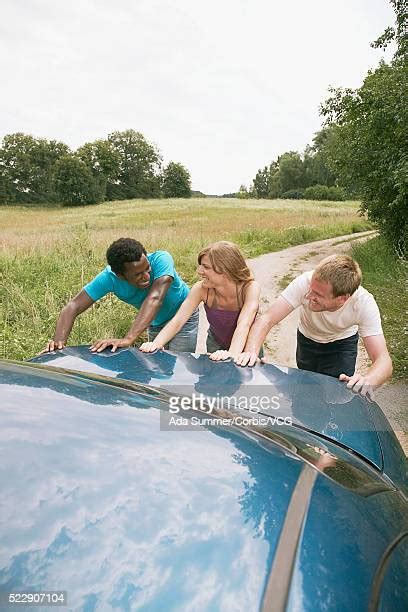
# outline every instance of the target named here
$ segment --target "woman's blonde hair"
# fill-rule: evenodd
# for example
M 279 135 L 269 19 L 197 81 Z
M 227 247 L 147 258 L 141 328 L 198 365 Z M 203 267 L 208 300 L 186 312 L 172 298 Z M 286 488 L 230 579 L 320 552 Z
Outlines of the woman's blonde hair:
M 225 274 L 231 280 L 238 284 L 248 282 L 254 279 L 253 275 L 246 262 L 242 253 L 236 244 L 228 241 L 219 241 L 206 246 L 198 255 L 198 263 L 201 264 L 201 260 L 203 256 L 207 255 L 215 272 Z

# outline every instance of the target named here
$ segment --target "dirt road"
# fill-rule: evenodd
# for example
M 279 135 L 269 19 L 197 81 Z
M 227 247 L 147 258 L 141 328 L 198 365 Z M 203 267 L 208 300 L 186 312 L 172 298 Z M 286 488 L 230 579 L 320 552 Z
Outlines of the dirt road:
M 313 269 L 320 260 L 330 254 L 347 252 L 352 243 L 369 239 L 376 232 L 364 232 L 356 234 L 329 239 L 301 245 L 261 256 L 255 259 L 249 260 L 249 264 L 256 278 L 262 286 L 261 303 L 261 310 L 265 310 L 276 298 L 287 284 L 296 276 L 305 271 Z M 376 400 L 383 410 L 395 431 L 407 455 L 408 455 L 408 436 L 403 432 L 408 432 L 408 385 L 401 383 L 386 385 L 376 393 Z M 296 367 L 295 355 L 298 312 L 296 310 L 271 331 L 266 338 L 266 357 L 271 361 L 287 366 Z M 200 330 L 197 348 L 199 352 L 205 352 L 205 337 L 208 324 L 206 320 L 204 310 L 200 314 Z M 369 360 L 360 341 L 357 365 L 359 370 L 367 369 Z

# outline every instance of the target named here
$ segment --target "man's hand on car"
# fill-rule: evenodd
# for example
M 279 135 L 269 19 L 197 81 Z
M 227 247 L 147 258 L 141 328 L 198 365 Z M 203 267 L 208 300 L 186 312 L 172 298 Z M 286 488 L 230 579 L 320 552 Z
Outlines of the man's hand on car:
M 368 377 L 358 373 L 355 373 L 352 377 L 342 373 L 339 377 L 339 380 L 347 383 L 347 388 L 351 390 L 355 393 L 358 393 L 371 401 L 374 401 L 375 390 L 369 378 Z
M 44 349 L 37 354 L 40 355 L 58 350 L 65 348 L 65 342 L 60 341 L 50 340 Z

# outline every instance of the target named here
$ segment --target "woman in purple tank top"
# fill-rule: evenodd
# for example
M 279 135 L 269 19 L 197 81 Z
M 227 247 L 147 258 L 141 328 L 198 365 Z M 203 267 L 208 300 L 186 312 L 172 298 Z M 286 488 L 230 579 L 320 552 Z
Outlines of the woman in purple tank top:
M 161 331 L 153 341 L 142 344 L 140 348 L 143 352 L 152 352 L 165 346 L 181 328 L 198 306 L 203 302 L 209 325 L 207 344 L 207 350 L 212 360 L 222 360 L 230 357 L 234 359 L 242 352 L 251 326 L 258 311 L 260 291 L 260 285 L 255 280 L 239 248 L 233 242 L 221 241 L 208 246 L 199 253 L 197 272 L 202 279 L 194 285 L 177 313 Z

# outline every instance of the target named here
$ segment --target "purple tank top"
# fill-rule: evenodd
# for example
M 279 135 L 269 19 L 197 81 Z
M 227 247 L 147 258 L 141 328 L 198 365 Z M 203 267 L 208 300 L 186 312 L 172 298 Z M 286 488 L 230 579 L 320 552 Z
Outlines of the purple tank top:
M 204 307 L 209 324 L 209 328 L 217 342 L 221 345 L 223 349 L 228 350 L 230 346 L 232 338 L 234 334 L 241 309 L 234 311 L 221 310 L 217 308 L 209 307 L 207 303 L 208 299 L 208 291 L 207 293 L 207 298 Z M 237 291 L 237 304 L 239 307 L 238 289 Z

